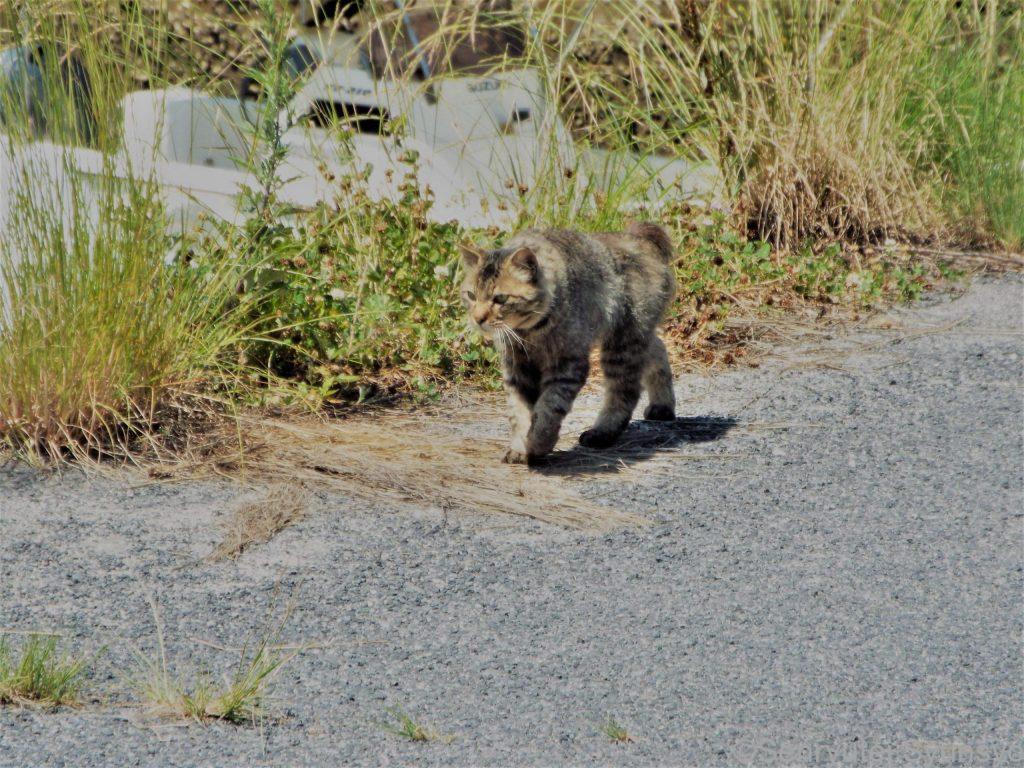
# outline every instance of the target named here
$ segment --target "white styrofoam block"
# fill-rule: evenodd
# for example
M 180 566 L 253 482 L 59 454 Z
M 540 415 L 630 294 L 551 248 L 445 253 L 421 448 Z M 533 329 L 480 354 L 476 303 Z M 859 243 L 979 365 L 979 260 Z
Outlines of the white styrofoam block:
M 145 168 L 155 161 L 175 162 L 202 167 L 234 169 L 242 165 L 252 151 L 253 135 L 243 104 L 238 99 L 214 97 L 186 88 L 134 92 L 123 99 L 124 123 L 124 150 L 135 168 Z

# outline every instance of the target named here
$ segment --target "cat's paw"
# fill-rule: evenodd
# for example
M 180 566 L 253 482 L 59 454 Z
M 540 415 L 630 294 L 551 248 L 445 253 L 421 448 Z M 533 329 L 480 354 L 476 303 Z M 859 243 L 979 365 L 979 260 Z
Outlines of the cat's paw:
M 649 404 L 644 412 L 644 419 L 656 421 L 675 421 L 675 414 L 674 410 L 671 406 L 660 404 Z
M 589 448 L 602 449 L 612 446 L 618 439 L 620 433 L 596 429 L 591 429 L 583 432 L 579 438 L 579 443 L 583 446 Z
M 519 451 L 513 448 L 508 448 L 505 452 L 502 458 L 502 463 L 509 464 L 517 464 L 524 465 L 529 463 L 529 457 L 525 452 Z

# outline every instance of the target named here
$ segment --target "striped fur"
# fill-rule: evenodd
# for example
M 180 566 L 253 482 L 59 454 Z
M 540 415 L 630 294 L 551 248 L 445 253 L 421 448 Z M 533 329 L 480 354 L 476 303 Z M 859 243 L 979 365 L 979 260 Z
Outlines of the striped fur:
M 472 320 L 495 341 L 501 352 L 505 387 L 508 395 L 512 436 L 504 461 L 520 464 L 538 459 L 554 449 L 562 422 L 587 378 L 591 350 L 597 345 L 605 380 L 605 400 L 594 426 L 579 437 L 582 445 L 598 448 L 612 445 L 628 424 L 643 389 L 651 400 L 644 418 L 674 420 L 674 395 L 667 351 L 655 332 L 674 294 L 673 251 L 667 233 L 656 224 L 632 224 L 626 232 L 589 235 L 566 230 L 528 230 L 513 236 L 503 248 L 485 252 L 463 247 L 465 274 L 461 293 Z

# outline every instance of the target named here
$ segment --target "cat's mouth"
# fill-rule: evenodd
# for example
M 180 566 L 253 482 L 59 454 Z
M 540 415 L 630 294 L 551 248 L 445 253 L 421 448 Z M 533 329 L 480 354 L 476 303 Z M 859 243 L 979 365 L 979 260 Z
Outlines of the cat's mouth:
M 550 317 L 549 313 L 529 312 L 530 311 L 499 319 L 491 318 L 481 321 L 473 319 L 473 323 L 483 336 L 489 339 L 495 339 L 503 336 L 517 343 L 521 342 L 521 336 L 530 333 L 547 325 Z
M 520 330 L 504 323 L 482 323 L 477 325 L 484 336 L 498 347 L 524 347 L 524 340 L 520 334 Z
M 486 340 L 491 341 L 496 340 L 499 326 L 488 322 L 482 323 L 474 322 L 476 329 Z

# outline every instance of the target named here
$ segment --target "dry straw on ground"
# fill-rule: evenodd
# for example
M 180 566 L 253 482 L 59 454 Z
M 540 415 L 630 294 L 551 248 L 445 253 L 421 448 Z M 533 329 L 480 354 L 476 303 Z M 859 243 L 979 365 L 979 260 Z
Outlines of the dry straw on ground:
M 352 494 L 370 501 L 422 505 L 454 512 L 490 512 L 523 516 L 572 528 L 598 531 L 645 522 L 640 515 L 595 504 L 582 497 L 574 486 L 531 470 L 498 462 L 504 442 L 461 432 L 450 423 L 406 413 L 395 413 L 335 422 L 314 419 L 298 420 L 266 420 L 254 425 L 252 432 L 258 443 L 246 460 L 248 472 L 266 478 L 299 481 Z
M 304 517 L 308 501 L 308 495 L 303 487 L 293 484 L 272 485 L 258 500 L 246 500 L 235 507 L 224 527 L 224 538 L 211 554 L 209 559 L 236 558 L 252 545 L 266 543 L 282 530 Z
M 621 471 L 631 463 L 628 444 L 623 453 L 590 458 L 578 450 L 565 454 L 548 469 L 539 471 L 500 463 L 504 440 L 480 435 L 490 426 L 504 425 L 504 416 L 498 408 L 483 402 L 472 407 L 473 420 L 458 415 L 466 409 L 370 412 L 339 419 L 291 415 L 277 418 L 241 417 L 231 436 L 194 441 L 190 459 L 180 459 L 175 467 L 163 462 L 149 470 L 152 477 L 175 479 L 213 474 L 240 479 L 256 487 L 272 488 L 261 501 L 240 506 L 233 516 L 226 538 L 213 555 L 231 558 L 254 541 L 266 540 L 301 514 L 294 487 L 348 494 L 367 502 L 441 509 L 447 512 L 512 514 L 575 529 L 597 532 L 646 522 L 637 511 L 620 510 L 589 501 L 562 476 L 572 464 L 582 462 L 593 472 Z

